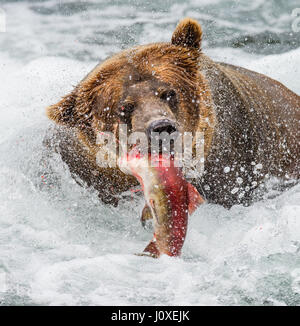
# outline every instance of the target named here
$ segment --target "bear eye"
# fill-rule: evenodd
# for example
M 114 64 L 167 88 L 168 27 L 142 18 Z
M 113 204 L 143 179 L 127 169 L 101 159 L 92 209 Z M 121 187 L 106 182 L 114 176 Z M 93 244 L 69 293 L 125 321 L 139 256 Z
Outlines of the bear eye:
M 122 105 L 120 109 L 120 116 L 126 118 L 130 117 L 131 113 L 132 114 L 134 110 L 134 104 L 132 103 L 126 103 Z
M 169 101 L 176 96 L 176 92 L 173 90 L 166 90 L 162 92 L 160 96 L 161 99 L 164 100 Z
M 176 99 L 176 94 L 175 90 L 167 90 L 163 91 L 160 95 L 160 98 L 165 101 L 169 102 L 171 106 L 175 106 L 177 102 Z

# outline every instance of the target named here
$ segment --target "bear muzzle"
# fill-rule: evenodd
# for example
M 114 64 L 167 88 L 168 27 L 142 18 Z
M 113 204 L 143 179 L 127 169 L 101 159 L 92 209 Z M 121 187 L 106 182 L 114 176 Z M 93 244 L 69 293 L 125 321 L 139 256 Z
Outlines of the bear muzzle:
M 174 152 L 174 142 L 177 138 L 179 134 L 178 129 L 175 122 L 169 119 L 159 119 L 151 122 L 147 128 L 146 132 L 148 140 L 150 146 L 149 149 L 151 148 L 153 152 L 157 152 L 162 153 L 165 146 L 170 146 L 169 151 Z M 155 149 L 155 147 L 156 146 L 159 148 Z
M 151 134 L 155 132 L 158 133 L 165 132 L 169 134 L 172 134 L 173 132 L 177 132 L 177 130 L 176 123 L 168 119 L 159 119 L 161 120 L 156 120 L 151 122 L 147 129 L 147 134 L 148 138 L 151 138 Z

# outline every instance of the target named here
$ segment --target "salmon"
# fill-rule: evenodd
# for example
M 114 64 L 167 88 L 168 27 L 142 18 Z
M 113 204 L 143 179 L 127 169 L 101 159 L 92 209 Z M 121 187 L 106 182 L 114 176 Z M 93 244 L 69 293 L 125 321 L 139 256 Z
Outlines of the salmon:
M 167 157 L 161 154 L 154 157 L 148 156 L 135 152 L 131 153 L 121 159 L 119 163 L 120 168 L 124 173 L 128 173 L 136 177 L 142 187 L 146 203 L 142 213 L 142 221 L 153 217 L 154 225 L 154 234 L 153 238 L 144 250 L 143 255 L 148 255 L 156 258 L 164 254 L 171 256 L 179 256 L 185 240 L 188 223 L 188 218 L 204 200 L 193 185 L 192 185 L 184 179 L 181 168 L 175 166 L 173 157 Z M 157 166 L 153 166 L 151 162 L 155 162 Z

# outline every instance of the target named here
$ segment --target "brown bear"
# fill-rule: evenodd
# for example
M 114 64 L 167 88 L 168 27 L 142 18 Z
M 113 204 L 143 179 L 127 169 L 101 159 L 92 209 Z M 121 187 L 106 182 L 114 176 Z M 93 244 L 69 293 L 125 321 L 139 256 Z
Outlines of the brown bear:
M 71 173 L 99 191 L 99 197 L 106 203 L 117 204 L 120 194 L 138 184 L 134 177 L 124 174 L 118 167 L 100 168 L 96 161 L 96 155 L 102 147 L 96 142 L 98 132 L 112 131 L 118 137 L 118 125 L 125 122 L 128 127 L 128 132 L 139 131 L 145 132 L 156 131 L 204 132 L 204 148 L 205 162 L 204 172 L 192 182 L 207 201 L 229 207 L 239 203 L 247 205 L 253 201 L 256 191 L 269 178 L 273 176 L 289 181 L 299 179 L 300 135 L 299 121 L 300 105 L 300 97 L 275 80 L 258 73 L 236 66 L 212 61 L 201 51 L 202 28 L 194 19 L 185 18 L 178 24 L 169 43 L 157 43 L 135 47 L 118 53 L 97 66 L 67 95 L 60 102 L 47 108 L 47 115 L 60 126 L 48 142 L 62 157 L 69 167 Z

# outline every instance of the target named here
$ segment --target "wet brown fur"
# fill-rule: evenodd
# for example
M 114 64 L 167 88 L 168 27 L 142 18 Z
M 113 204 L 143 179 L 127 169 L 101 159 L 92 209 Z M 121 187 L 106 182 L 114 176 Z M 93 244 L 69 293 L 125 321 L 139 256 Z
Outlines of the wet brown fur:
M 121 52 L 95 67 L 79 84 L 73 91 L 56 104 L 47 108 L 47 116 L 61 126 L 49 143 L 58 151 L 73 173 L 98 190 L 100 198 L 105 202 L 117 204 L 117 195 L 137 184 L 133 178 L 125 175 L 117 168 L 101 169 L 96 165 L 96 155 L 99 150 L 96 140 L 97 133 L 103 131 L 116 131 L 119 122 L 117 112 L 122 98 L 130 85 L 146 80 L 155 79 L 171 86 L 178 92 L 179 108 L 176 118 L 184 131 L 203 131 L 205 136 L 205 173 L 193 182 L 198 189 L 208 200 L 228 207 L 237 203 L 249 203 L 253 197 L 253 192 L 267 176 L 288 177 L 299 178 L 299 119 L 300 97 L 278 82 L 263 75 L 241 68 L 226 64 L 213 62 L 201 52 L 202 29 L 194 19 L 187 18 L 181 21 L 174 32 L 170 43 L 158 43 L 135 47 Z M 230 167 L 230 173 L 223 173 L 226 166 Z M 232 193 L 232 189 L 238 186 L 239 191 Z M 242 179 L 242 183 L 237 183 L 238 176 Z M 256 169 L 257 164 L 261 164 L 262 168 Z

